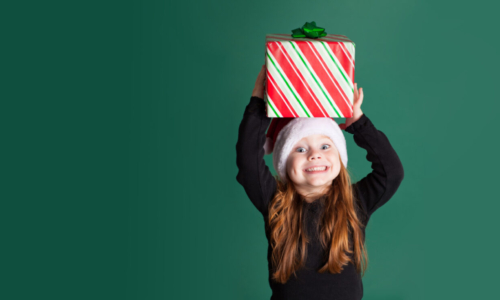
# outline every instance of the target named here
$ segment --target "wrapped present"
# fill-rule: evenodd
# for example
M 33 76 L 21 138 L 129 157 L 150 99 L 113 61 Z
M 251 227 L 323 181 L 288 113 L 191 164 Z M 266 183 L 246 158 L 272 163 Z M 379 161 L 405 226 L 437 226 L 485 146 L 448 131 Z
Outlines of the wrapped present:
M 334 34 L 327 34 L 324 29 L 316 26 L 315 22 L 307 23 L 301 28 L 294 29 L 292 34 L 266 34 L 266 86 L 264 98 L 266 102 L 267 116 L 276 118 L 297 117 L 322 117 L 345 118 L 352 117 L 353 109 L 355 57 L 355 44 L 345 36 Z

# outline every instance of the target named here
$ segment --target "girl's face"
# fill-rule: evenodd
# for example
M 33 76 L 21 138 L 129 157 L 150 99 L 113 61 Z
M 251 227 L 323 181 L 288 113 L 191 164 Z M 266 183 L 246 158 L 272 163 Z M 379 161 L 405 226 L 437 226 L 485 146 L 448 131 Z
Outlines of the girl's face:
M 338 151 L 331 139 L 323 135 L 316 134 L 308 136 L 304 138 L 295 144 L 287 159 L 287 173 L 290 179 L 294 184 L 297 190 L 304 194 L 317 192 L 321 190 L 327 190 L 331 185 L 333 181 L 338 175 L 340 171 L 340 165 L 341 163 Z

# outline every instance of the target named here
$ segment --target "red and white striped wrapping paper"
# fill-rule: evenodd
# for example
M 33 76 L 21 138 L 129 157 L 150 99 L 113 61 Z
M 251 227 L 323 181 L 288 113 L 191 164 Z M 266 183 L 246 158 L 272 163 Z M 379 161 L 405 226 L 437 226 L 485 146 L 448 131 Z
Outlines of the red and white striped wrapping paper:
M 264 98 L 267 108 L 267 116 L 275 118 L 296 117 L 324 117 L 345 118 L 352 117 L 353 105 L 355 58 L 355 44 L 344 35 L 328 34 L 324 37 L 315 39 L 307 38 L 292 38 L 290 34 L 267 34 L 266 39 L 266 86 Z

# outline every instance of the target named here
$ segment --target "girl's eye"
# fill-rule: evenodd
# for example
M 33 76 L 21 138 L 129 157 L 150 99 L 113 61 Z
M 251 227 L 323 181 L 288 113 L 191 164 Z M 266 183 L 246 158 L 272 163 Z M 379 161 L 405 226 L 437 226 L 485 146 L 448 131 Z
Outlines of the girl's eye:
M 302 153 L 303 152 L 307 149 L 303 147 L 299 147 L 298 149 L 297 147 L 297 151 Z M 326 144 L 324 144 L 323 147 L 325 146 L 327 147 L 322 149 L 326 149 L 330 148 L 330 145 Z M 301 149 L 304 149 L 304 151 L 301 151 Z

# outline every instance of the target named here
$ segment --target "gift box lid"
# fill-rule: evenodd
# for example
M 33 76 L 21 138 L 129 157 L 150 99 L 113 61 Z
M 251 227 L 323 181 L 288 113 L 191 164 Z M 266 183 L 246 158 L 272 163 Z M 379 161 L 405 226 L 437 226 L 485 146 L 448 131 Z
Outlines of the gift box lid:
M 312 42 L 317 42 L 321 41 L 326 42 L 338 42 L 351 43 L 355 48 L 355 43 L 352 41 L 347 37 L 343 35 L 335 34 L 327 34 L 326 36 L 319 38 L 295 38 L 290 35 L 292 34 L 266 34 L 266 43 L 268 42 L 279 41 L 292 41 L 299 42 L 303 41 Z

